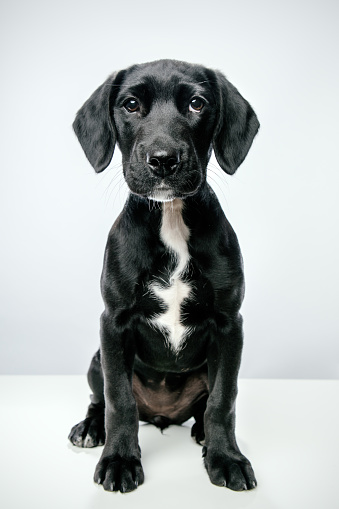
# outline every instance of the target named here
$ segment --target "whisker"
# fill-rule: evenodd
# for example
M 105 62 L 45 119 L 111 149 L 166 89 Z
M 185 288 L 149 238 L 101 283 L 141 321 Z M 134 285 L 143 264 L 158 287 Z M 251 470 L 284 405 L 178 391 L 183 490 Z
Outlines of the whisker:
M 207 168 L 208 172 L 207 173 L 207 180 L 212 181 L 217 187 L 221 192 L 222 196 L 225 201 L 225 202 L 228 207 L 228 203 L 227 198 L 224 191 L 224 185 L 228 186 L 228 183 L 225 177 L 227 176 L 223 173 L 220 173 L 220 169 L 215 165 L 213 163 L 209 163 L 208 167 Z
M 103 198 L 105 197 L 107 200 L 107 195 L 110 190 L 109 197 L 110 197 L 112 190 L 112 186 L 117 180 L 118 179 L 122 177 L 122 173 L 119 171 L 120 172 L 116 172 L 114 176 L 110 180 L 107 186 L 106 186 L 105 190 L 103 194 Z M 102 183 L 102 180 L 101 181 Z
M 113 194 L 117 195 L 119 192 L 119 201 L 121 201 L 121 189 L 125 182 L 125 181 L 122 174 L 120 174 L 120 178 L 116 179 L 116 180 L 113 186 L 111 185 L 114 181 L 112 180 L 111 184 L 108 186 L 107 190 L 110 189 L 110 191 L 108 197 L 106 201 L 106 204 L 107 206 L 112 199 Z

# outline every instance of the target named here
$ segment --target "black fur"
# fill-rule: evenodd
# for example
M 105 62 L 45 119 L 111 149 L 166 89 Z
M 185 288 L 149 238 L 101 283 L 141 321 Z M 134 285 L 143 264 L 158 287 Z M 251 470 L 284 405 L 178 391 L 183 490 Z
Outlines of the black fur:
M 235 439 L 235 402 L 237 391 L 237 379 L 243 342 L 242 321 L 239 311 L 243 297 L 243 278 L 242 259 L 237 239 L 206 179 L 207 164 L 213 147 L 218 161 L 224 171 L 232 175 L 245 158 L 259 127 L 257 117 L 249 104 L 221 73 L 200 66 L 169 60 L 163 60 L 132 67 L 114 74 L 99 87 L 79 111 L 73 126 L 87 157 L 98 173 L 109 165 L 117 142 L 122 153 L 124 175 L 131 193 L 123 210 L 109 234 L 101 283 L 105 309 L 101 318 L 101 346 L 89 369 L 88 380 L 93 393 L 86 420 L 73 427 L 69 438 L 74 445 L 92 447 L 106 442 L 93 479 L 108 491 L 133 491 L 144 479 L 138 443 L 138 418 L 163 429 L 172 423 L 180 424 L 193 416 L 196 421 L 192 428 L 192 435 L 198 443 L 204 442 L 203 454 L 205 465 L 212 483 L 236 490 L 251 489 L 257 485 L 250 463 L 240 452 Z M 178 261 L 161 237 L 162 205 L 156 201 L 158 195 L 182 204 L 182 218 L 189 231 L 189 264 L 184 276 L 192 288 L 189 298 L 183 299 L 180 310 L 181 323 L 191 331 L 179 349 L 173 350 L 167 335 L 150 324 L 153 317 L 166 311 L 166 305 L 149 290 L 151 281 L 161 282 L 163 289 L 170 288 L 169 274 Z

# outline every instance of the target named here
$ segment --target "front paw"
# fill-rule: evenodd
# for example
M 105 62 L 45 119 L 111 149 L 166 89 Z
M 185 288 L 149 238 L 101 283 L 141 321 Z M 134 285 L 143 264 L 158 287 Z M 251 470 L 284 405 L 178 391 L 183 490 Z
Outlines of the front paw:
M 119 455 L 112 455 L 101 458 L 96 468 L 94 476 L 94 481 L 99 484 L 102 484 L 104 489 L 107 491 L 119 491 L 123 493 L 133 491 L 144 482 L 144 475 L 140 460 L 136 458 L 123 458 Z
M 212 483 L 219 486 L 225 486 L 232 490 L 237 491 L 249 490 L 255 488 L 257 484 L 252 467 L 249 461 L 240 453 L 235 452 L 230 454 L 219 452 L 209 452 L 205 446 L 203 450 L 204 463 L 209 476 Z

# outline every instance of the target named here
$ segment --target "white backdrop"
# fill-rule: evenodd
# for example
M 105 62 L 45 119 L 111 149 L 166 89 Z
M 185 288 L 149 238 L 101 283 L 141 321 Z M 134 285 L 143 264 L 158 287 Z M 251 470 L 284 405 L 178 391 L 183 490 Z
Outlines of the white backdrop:
M 113 71 L 135 63 L 162 58 L 177 58 L 220 69 L 250 102 L 258 114 L 262 128 L 246 160 L 234 177 L 226 176 L 212 165 L 211 182 L 239 238 L 245 262 L 247 290 L 243 311 L 246 337 L 241 376 L 246 377 L 317 378 L 339 378 L 338 314 L 338 140 L 338 3 L 334 0 L 305 0 L 171 1 L 166 4 L 155 0 L 131 1 L 85 0 L 10 0 L 2 3 L 1 24 L 2 53 L 1 76 L 1 285 L 0 289 L 1 339 L 0 371 L 4 373 L 35 374 L 84 374 L 99 343 L 99 316 L 102 310 L 99 281 L 107 234 L 124 201 L 126 189 L 122 181 L 117 153 L 110 170 L 96 176 L 85 157 L 71 129 L 74 114 L 96 87 Z

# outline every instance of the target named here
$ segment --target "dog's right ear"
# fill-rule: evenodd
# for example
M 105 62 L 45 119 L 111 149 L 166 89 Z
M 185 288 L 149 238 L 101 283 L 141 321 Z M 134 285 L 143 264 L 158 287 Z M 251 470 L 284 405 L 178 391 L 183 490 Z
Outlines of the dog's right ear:
M 113 156 L 116 140 L 116 129 L 111 115 L 112 107 L 125 71 L 121 71 L 111 75 L 88 99 L 77 113 L 73 126 L 76 135 L 84 151 L 86 156 L 97 173 L 101 172 L 108 166 Z

